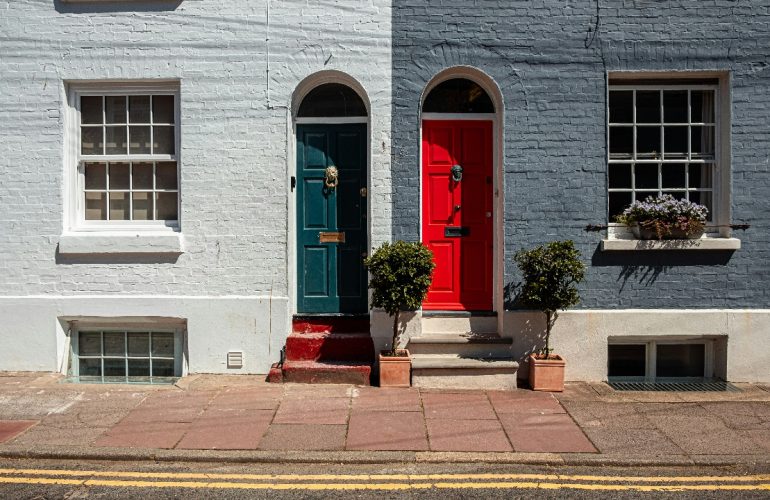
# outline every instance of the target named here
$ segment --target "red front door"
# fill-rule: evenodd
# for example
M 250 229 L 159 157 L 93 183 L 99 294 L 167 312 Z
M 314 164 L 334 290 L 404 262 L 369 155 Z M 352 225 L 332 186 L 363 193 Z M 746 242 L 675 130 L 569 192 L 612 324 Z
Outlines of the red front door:
M 423 241 L 433 252 L 436 265 L 432 284 L 422 308 L 434 310 L 492 310 L 492 259 L 493 237 L 492 199 L 493 187 L 492 150 L 492 121 L 464 121 L 424 120 L 423 124 L 422 155 L 422 207 Z

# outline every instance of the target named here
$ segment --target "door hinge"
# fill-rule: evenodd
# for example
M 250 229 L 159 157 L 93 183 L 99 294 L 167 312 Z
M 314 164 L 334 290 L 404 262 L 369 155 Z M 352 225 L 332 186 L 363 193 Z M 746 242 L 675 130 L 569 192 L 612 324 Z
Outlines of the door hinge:
M 290 185 L 292 193 L 295 189 L 296 187 L 296 178 L 295 176 L 291 176 L 290 181 Z

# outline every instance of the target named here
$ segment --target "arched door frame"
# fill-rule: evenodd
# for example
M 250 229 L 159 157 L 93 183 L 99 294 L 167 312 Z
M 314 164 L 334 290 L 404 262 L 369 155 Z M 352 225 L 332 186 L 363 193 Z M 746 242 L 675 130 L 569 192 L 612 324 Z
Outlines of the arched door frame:
M 325 70 L 308 75 L 297 86 L 291 96 L 287 128 L 287 154 L 286 177 L 288 192 L 287 255 L 287 280 L 290 315 L 296 315 L 298 310 L 297 242 L 297 202 L 292 180 L 296 176 L 297 124 L 350 124 L 361 123 L 366 124 L 367 149 L 366 156 L 367 194 L 371 193 L 371 153 L 372 149 L 371 138 L 371 105 L 364 87 L 353 77 L 343 72 L 335 70 Z M 352 89 L 362 100 L 366 109 L 367 117 L 297 117 L 299 107 L 307 95 L 315 88 L 326 83 L 335 83 L 344 85 Z M 367 225 L 366 232 L 368 245 L 371 245 L 372 238 L 371 224 L 372 216 L 371 197 L 367 195 Z
M 468 66 L 455 66 L 441 71 L 434 76 L 425 87 L 420 99 L 418 149 L 420 186 L 422 186 L 422 161 L 423 155 L 422 148 L 423 120 L 491 120 L 493 129 L 493 261 L 492 269 L 493 275 L 493 311 L 497 312 L 498 333 L 502 331 L 504 304 L 504 296 L 503 292 L 504 282 L 503 274 L 504 268 L 504 216 L 504 178 L 503 173 L 504 103 L 502 93 L 493 79 L 480 69 Z M 479 85 L 491 99 L 495 109 L 495 113 L 438 113 L 422 112 L 425 100 L 432 90 L 445 81 L 457 78 L 467 79 Z M 420 187 L 420 239 L 422 240 L 423 227 L 422 222 L 422 187 Z

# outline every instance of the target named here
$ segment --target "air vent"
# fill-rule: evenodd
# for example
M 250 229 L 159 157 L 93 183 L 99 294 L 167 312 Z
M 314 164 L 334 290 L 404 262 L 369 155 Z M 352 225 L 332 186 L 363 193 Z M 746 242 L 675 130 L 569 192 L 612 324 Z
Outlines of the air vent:
M 243 368 L 243 352 L 239 351 L 230 351 L 227 355 L 227 367 L 232 369 Z
M 707 382 L 608 382 L 608 385 L 617 391 L 644 391 L 667 392 L 740 392 L 740 389 L 728 382 L 720 381 L 711 381 Z

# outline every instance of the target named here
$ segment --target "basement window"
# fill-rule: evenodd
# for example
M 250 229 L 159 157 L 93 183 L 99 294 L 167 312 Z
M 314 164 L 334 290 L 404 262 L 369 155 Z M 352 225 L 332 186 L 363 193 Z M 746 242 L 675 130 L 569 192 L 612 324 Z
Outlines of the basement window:
M 608 381 L 613 382 L 654 382 L 677 381 L 703 381 L 715 378 L 714 371 L 714 341 L 709 339 L 685 340 L 612 341 L 608 346 Z
M 84 383 L 122 383 L 159 384 L 174 383 L 182 374 L 182 332 L 176 329 L 131 330 L 113 329 L 89 329 L 76 330 L 72 334 L 72 352 L 69 373 L 69 381 Z

